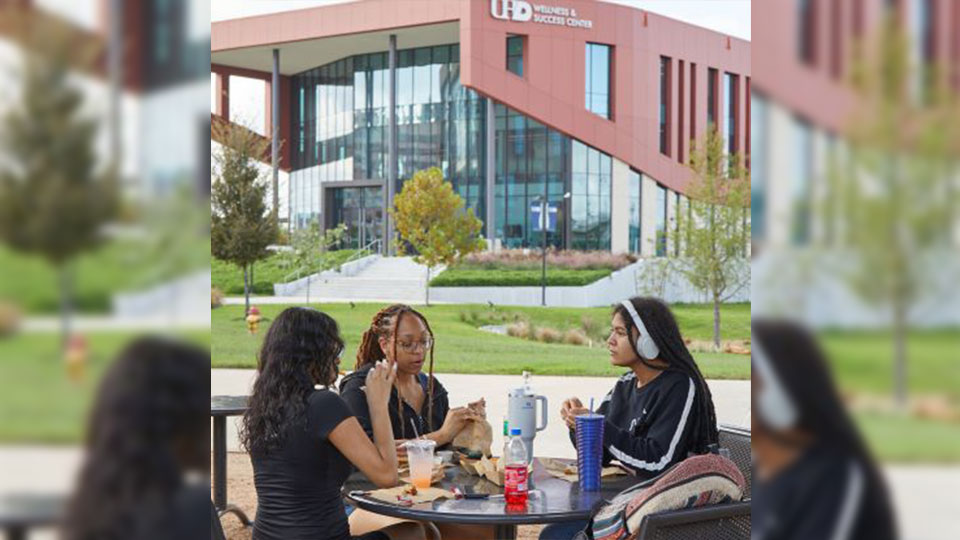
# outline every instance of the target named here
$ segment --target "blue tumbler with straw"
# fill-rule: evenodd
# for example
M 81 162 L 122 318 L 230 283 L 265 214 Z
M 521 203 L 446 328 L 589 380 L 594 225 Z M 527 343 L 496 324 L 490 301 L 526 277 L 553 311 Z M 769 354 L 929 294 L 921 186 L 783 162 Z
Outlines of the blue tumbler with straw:
M 577 457 L 579 484 L 581 491 L 599 491 L 602 466 L 604 415 L 592 413 L 582 414 L 575 417 L 576 427 Z

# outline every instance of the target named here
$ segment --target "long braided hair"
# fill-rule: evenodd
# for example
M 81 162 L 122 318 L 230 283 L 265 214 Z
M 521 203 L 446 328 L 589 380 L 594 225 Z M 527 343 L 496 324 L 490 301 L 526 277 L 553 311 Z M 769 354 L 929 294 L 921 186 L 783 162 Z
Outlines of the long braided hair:
M 685 374 L 694 381 L 696 395 L 695 404 L 699 412 L 696 416 L 692 440 L 695 453 L 706 453 L 711 445 L 718 443 L 718 433 L 715 409 L 710 390 L 700 370 L 682 339 L 676 319 L 666 304 L 658 298 L 648 297 L 634 297 L 629 299 L 647 330 L 660 351 L 659 358 L 669 364 L 666 368 L 650 363 L 640 355 L 631 337 L 631 344 L 643 364 L 653 369 L 662 370 L 674 370 Z M 614 310 L 614 314 L 619 314 L 626 326 L 629 336 L 636 326 L 625 307 L 618 304 Z
M 386 358 L 386 354 L 380 346 L 379 341 L 381 337 L 388 339 L 393 338 L 392 347 L 392 358 L 397 359 L 397 341 L 396 337 L 401 319 L 407 315 L 419 318 L 427 329 L 428 336 L 432 339 L 434 335 L 428 321 L 422 314 L 406 304 L 393 304 L 382 309 L 375 314 L 368 329 L 363 334 L 357 352 L 355 372 Z M 434 343 L 429 352 L 428 385 L 426 398 L 428 405 L 428 427 L 430 433 L 434 431 L 433 413 L 434 371 Z M 406 431 L 404 423 L 403 401 L 400 397 L 399 389 L 395 380 L 395 385 L 398 398 L 398 411 L 402 433 Z

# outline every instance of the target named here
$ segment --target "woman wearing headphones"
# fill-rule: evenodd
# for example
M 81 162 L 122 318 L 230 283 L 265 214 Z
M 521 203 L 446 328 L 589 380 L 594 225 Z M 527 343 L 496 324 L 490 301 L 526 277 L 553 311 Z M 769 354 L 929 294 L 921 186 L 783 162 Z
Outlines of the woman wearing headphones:
M 653 478 L 690 455 L 706 453 L 719 441 L 714 407 L 709 389 L 698 367 L 683 341 L 675 319 L 668 307 L 658 298 L 636 297 L 624 301 L 614 309 L 610 335 L 607 341 L 611 364 L 629 369 L 602 401 L 596 411 L 605 417 L 603 437 L 604 465 L 615 459 L 642 478 Z M 570 430 L 571 441 L 575 442 L 575 416 L 589 412 L 575 396 L 563 402 L 560 414 Z M 546 527 L 541 534 L 540 539 L 552 540 L 572 537 L 587 523 L 570 523 Z
M 818 538 L 853 540 L 891 540 L 897 537 L 895 516 L 885 483 L 833 384 L 826 359 L 812 335 L 791 322 L 754 320 L 752 326 L 752 404 L 757 414 L 752 415 L 752 441 L 755 477 L 752 512 L 752 539 L 757 540 L 784 540 Z

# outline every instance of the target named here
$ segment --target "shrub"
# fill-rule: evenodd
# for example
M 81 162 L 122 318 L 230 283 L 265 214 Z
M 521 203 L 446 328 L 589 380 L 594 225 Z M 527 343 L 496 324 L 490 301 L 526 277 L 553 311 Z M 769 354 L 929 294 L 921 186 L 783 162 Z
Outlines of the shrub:
M 586 334 L 579 329 L 568 329 L 563 336 L 563 343 L 572 345 L 585 346 L 589 344 L 590 340 Z
M 586 335 L 593 335 L 599 326 L 593 318 L 588 315 L 582 315 L 581 318 L 581 327 L 583 331 Z
M 529 286 L 539 286 L 541 282 L 541 269 L 527 270 L 485 269 L 457 267 L 446 271 L 430 281 L 430 285 L 434 287 L 451 287 L 455 286 L 472 287 Z M 589 284 L 608 276 L 612 270 L 582 270 L 548 269 L 547 276 L 547 286 L 581 286 Z
M 14 305 L 10 303 L 0 302 L 0 337 L 10 336 L 17 332 L 20 326 L 21 316 L 20 310 Z
M 507 326 L 507 334 L 512 337 L 517 337 L 523 339 L 528 339 L 531 335 L 531 325 L 525 321 L 518 321 Z
M 572 270 L 602 269 L 609 270 L 617 270 L 631 264 L 637 260 L 633 254 L 621 254 L 599 251 L 550 250 L 547 254 L 547 261 L 548 267 Z M 531 270 L 539 268 L 542 263 L 542 256 L 535 250 L 509 249 L 496 252 L 488 251 L 475 253 L 466 257 L 459 267 L 466 268 L 503 269 L 526 269 Z
M 211 287 L 211 308 L 214 309 L 223 306 L 224 293 L 220 289 L 216 287 Z
M 553 328 L 547 327 L 540 327 L 535 330 L 534 335 L 536 341 L 547 343 L 558 343 L 562 341 L 564 336 L 562 332 Z

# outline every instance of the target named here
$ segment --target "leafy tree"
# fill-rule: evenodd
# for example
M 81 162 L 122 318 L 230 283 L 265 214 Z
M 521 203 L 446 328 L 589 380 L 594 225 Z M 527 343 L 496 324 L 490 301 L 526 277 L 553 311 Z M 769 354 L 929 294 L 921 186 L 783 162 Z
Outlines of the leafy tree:
M 875 308 L 888 310 L 893 340 L 893 385 L 896 404 L 904 409 L 907 401 L 907 333 L 913 308 L 932 293 L 943 259 L 951 252 L 950 233 L 956 221 L 958 203 L 956 186 L 957 160 L 960 150 L 957 118 L 960 118 L 957 95 L 948 90 L 946 73 L 931 65 L 916 65 L 911 62 L 907 35 L 893 17 L 887 20 L 873 42 L 867 44 L 854 67 L 852 82 L 858 108 L 851 120 L 848 159 L 836 159 L 828 172 L 832 203 L 843 222 L 839 235 L 844 258 L 837 272 L 860 298 Z
M 313 219 L 308 226 L 294 231 L 291 237 L 291 249 L 283 252 L 282 256 L 289 269 L 298 275 L 307 274 L 306 301 L 309 305 L 311 278 L 313 273 L 322 268 L 322 262 L 328 250 L 339 244 L 347 230 L 346 224 L 342 224 L 337 227 L 325 231 L 321 233 L 318 221 Z
M 685 216 L 678 211 L 678 230 L 683 256 L 675 261 L 676 268 L 696 289 L 704 293 L 713 304 L 713 345 L 719 350 L 721 343 L 720 304 L 730 299 L 750 283 L 750 268 L 747 256 L 747 247 L 750 237 L 750 224 L 747 216 L 750 206 L 750 187 L 749 172 L 739 165 L 738 155 L 725 155 L 723 138 L 713 129 L 708 131 L 704 141 L 695 145 L 689 163 L 694 177 L 688 186 L 689 214 Z
M 72 263 L 78 255 L 96 249 L 104 242 L 103 227 L 117 216 L 119 196 L 118 182 L 112 166 L 98 167 L 93 145 L 98 127 L 94 120 L 83 115 L 84 98 L 81 92 L 70 80 L 71 71 L 89 66 L 93 52 L 71 41 L 68 29 L 52 21 L 42 22 L 25 19 L 12 27 L 23 32 L 21 43 L 24 56 L 21 69 L 18 102 L 12 103 L 0 121 L 0 239 L 16 251 L 40 256 L 55 268 L 59 276 L 62 345 L 66 345 L 73 311 L 73 277 Z
M 400 252 L 404 253 L 406 247 L 405 242 L 417 252 L 413 260 L 428 267 L 426 301 L 429 306 L 429 282 L 431 269 L 441 264 L 452 265 L 471 253 L 485 249 L 486 243 L 480 236 L 482 221 L 474 216 L 472 209 L 466 209 L 463 199 L 453 190 L 452 184 L 445 182 L 439 168 L 434 167 L 416 172 L 413 178 L 404 183 L 402 191 L 394 197 L 394 207 L 389 211 L 395 221 Z
M 269 256 L 267 248 L 277 238 L 277 224 L 265 201 L 267 183 L 257 164 L 258 158 L 263 156 L 269 149 L 269 142 L 252 131 L 241 126 L 224 122 L 214 122 L 211 128 L 218 131 L 213 138 L 221 142 L 220 148 L 214 155 L 215 176 L 212 184 L 211 203 L 211 253 L 216 259 L 231 262 L 244 270 L 245 313 L 249 310 L 250 280 L 250 269 L 252 264 Z

